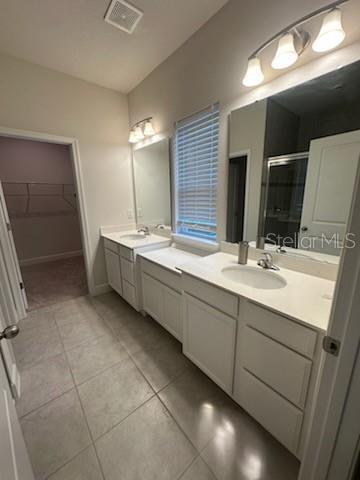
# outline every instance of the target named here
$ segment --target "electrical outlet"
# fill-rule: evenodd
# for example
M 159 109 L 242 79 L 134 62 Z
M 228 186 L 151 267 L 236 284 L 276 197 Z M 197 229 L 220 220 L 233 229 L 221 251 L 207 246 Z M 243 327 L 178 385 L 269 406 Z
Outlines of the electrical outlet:
M 127 217 L 129 220 L 133 219 L 133 211 L 132 209 L 128 209 L 127 212 Z
M 140 206 L 137 210 L 137 216 L 140 218 L 142 218 L 143 214 L 142 212 L 142 208 Z

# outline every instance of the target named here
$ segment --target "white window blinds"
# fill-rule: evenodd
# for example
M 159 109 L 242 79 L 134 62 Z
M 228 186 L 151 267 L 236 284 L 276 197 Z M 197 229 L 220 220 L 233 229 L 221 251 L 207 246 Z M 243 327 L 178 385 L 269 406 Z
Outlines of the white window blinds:
M 219 113 L 219 105 L 216 104 L 193 116 L 176 123 L 175 153 L 176 167 L 176 209 L 177 213 L 176 226 L 178 233 L 194 237 L 210 240 L 216 240 L 216 199 L 217 193 L 218 159 Z

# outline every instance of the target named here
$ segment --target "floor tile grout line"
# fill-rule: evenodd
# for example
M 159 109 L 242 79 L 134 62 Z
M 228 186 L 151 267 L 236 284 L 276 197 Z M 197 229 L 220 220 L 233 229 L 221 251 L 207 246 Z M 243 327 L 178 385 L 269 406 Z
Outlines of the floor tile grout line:
M 68 358 L 65 349 L 64 351 L 65 355 L 74 386 L 73 388 L 48 402 L 50 403 L 73 390 L 75 390 L 76 395 L 80 404 L 80 407 L 83 413 L 84 418 L 88 432 L 90 440 L 91 440 L 91 444 L 87 445 L 84 449 L 77 453 L 66 462 L 63 464 L 56 470 L 50 473 L 47 477 L 48 478 L 69 463 L 81 453 L 92 445 L 96 451 L 94 442 L 91 433 L 85 413 L 82 405 L 76 385 L 75 380 Z M 59 328 L 55 321 L 58 332 L 62 346 L 64 347 L 63 341 L 60 335 Z M 98 458 L 97 458 L 99 463 L 100 470 L 103 478 L 103 480 L 106 480 L 104 475 Z M 96 455 L 97 456 L 97 452 Z
M 215 473 L 213 469 L 206 460 L 203 456 L 202 454 L 207 446 L 208 446 L 210 442 L 210 440 L 202 450 L 199 455 L 199 456 L 213 475 L 215 480 L 218 480 L 218 476 Z M 215 438 L 213 437 L 211 441 Z
M 77 387 L 75 385 L 75 388 L 80 405 L 81 409 L 83 413 L 84 419 L 86 423 L 89 434 L 95 453 L 100 470 L 103 480 L 106 480 L 102 465 L 96 448 L 95 442 L 89 423 L 79 392 Z
M 60 398 L 76 388 L 74 384 L 73 386 L 60 394 L 54 397 L 35 408 L 25 414 L 21 416 L 19 416 L 19 420 L 27 419 L 26 418 L 26 417 L 36 412 L 42 408 L 47 406 L 52 402 Z
M 106 480 L 105 477 L 101 463 L 96 448 L 93 436 L 90 427 L 85 411 L 84 407 L 82 403 L 81 399 L 75 380 L 74 374 L 71 367 L 66 350 L 65 353 L 68 361 L 71 375 L 72 376 L 75 387 L 76 394 L 82 411 L 84 420 L 88 431 L 89 437 L 91 441 L 91 445 L 93 446 L 97 460 L 101 475 L 103 480 Z M 72 459 L 75 458 L 74 456 Z
M 128 358 L 132 363 L 150 388 L 153 393 L 150 397 L 139 405 L 127 415 L 122 420 L 111 427 L 111 428 L 95 439 L 91 431 L 87 416 L 79 392 L 79 387 L 84 384 L 120 364 L 124 359 L 120 360 L 113 365 L 102 370 L 95 375 L 78 384 L 75 382 L 75 378 L 69 361 L 68 352 L 82 345 L 87 341 L 93 340 L 92 338 L 84 340 L 82 343 L 66 351 L 63 339 L 60 333 L 60 327 L 55 319 L 55 325 L 64 351 L 60 353 L 65 355 L 68 366 L 74 385 L 72 388 L 61 394 L 34 410 L 33 412 L 57 399 L 75 388 L 76 393 L 84 418 L 88 431 L 91 443 L 94 449 L 103 480 L 106 480 L 95 443 L 118 426 L 138 410 L 156 397 L 166 411 L 193 448 L 196 455 L 177 478 L 180 479 L 196 460 L 200 456 L 209 468 L 210 468 L 201 455 L 201 451 L 196 447 L 160 397 L 160 393 L 184 374 L 191 366 L 186 367 L 181 373 L 172 379 L 157 392 L 146 377 L 144 373 L 134 360 L 134 353 L 130 353 L 126 347 L 122 342 L 112 327 L 111 323 L 93 307 L 96 313 L 110 331 L 115 340 L 124 350 Z M 88 445 L 56 470 L 50 474 L 48 478 L 62 468 L 91 446 Z M 100 338 L 106 335 L 106 333 L 103 334 L 94 338 Z M 24 417 L 32 412 L 28 412 Z
M 169 382 L 169 383 L 157 392 L 150 383 L 147 379 L 145 375 L 134 360 L 133 357 L 134 353 L 131 353 L 127 351 L 128 355 L 135 365 L 145 380 L 150 386 L 154 392 L 155 395 L 169 414 L 173 420 L 185 437 L 188 440 L 199 456 L 201 452 L 199 451 L 188 436 L 164 403 L 158 394 L 162 391 L 172 383 L 183 375 L 188 368 L 190 368 L 190 365 L 180 374 Z M 117 424 L 118 425 L 127 418 L 139 408 L 149 401 L 152 397 L 151 398 L 138 407 L 130 414 Z M 111 430 L 116 427 L 114 426 L 108 431 L 112 431 Z M 137 353 L 139 352 L 134 352 Z
M 170 416 L 178 427 L 179 429 L 190 443 L 197 453 L 200 454 L 200 452 L 193 442 L 187 434 L 171 412 L 163 401 L 159 395 L 156 395 L 158 399 L 161 403 Z
M 93 447 L 93 444 L 90 444 L 76 454 L 75 456 L 68 460 L 62 465 L 47 476 L 44 480 L 48 480 L 54 475 L 57 473 L 63 468 L 69 464 L 75 459 L 91 447 Z

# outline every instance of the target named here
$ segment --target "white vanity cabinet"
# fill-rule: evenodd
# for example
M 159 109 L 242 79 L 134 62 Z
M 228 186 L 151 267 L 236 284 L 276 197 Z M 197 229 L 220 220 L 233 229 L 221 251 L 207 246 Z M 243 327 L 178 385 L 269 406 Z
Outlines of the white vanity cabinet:
M 122 296 L 134 309 L 139 310 L 140 308 L 138 297 L 136 277 L 136 266 L 135 261 L 136 255 L 133 250 L 121 245 L 120 244 L 119 249 L 121 268 L 122 280 L 123 292 Z
M 136 270 L 134 260 L 134 254 L 132 250 L 122 246 L 111 240 L 104 238 L 105 258 L 107 272 L 109 285 L 127 301 L 131 306 L 137 310 L 139 310 L 136 287 Z
M 176 273 L 153 263 L 145 258 L 141 258 L 142 297 L 143 309 L 173 335 L 173 336 L 182 342 L 182 329 L 181 300 L 181 279 L 180 272 Z
M 183 326 L 184 330 L 183 339 L 183 353 L 216 383 L 224 390 L 231 395 L 233 390 L 233 384 L 236 338 L 238 306 L 238 298 L 232 294 L 187 275 L 183 273 Z
M 109 285 L 118 293 L 122 295 L 123 291 L 122 289 L 121 268 L 120 259 L 118 254 L 109 249 L 105 248 L 105 259 L 108 278 Z
M 236 352 L 236 361 L 234 381 L 234 399 L 252 416 L 260 423 L 293 453 L 301 458 L 304 435 L 308 424 L 315 381 L 318 373 L 319 363 L 316 357 L 319 345 L 319 333 L 292 320 L 253 303 L 241 298 Z
M 236 326 L 236 320 L 201 301 L 185 293 L 183 297 L 184 318 L 183 353 L 227 393 L 232 394 L 235 350 Z
M 127 301 L 135 310 L 139 311 L 142 309 L 141 278 L 139 264 L 137 260 L 138 253 L 142 252 L 146 252 L 167 247 L 169 243 L 169 239 L 157 236 L 152 234 L 151 237 L 144 236 L 139 245 L 137 241 L 126 239 L 123 242 L 121 234 L 118 242 L 111 239 L 104 237 L 105 260 L 109 285 Z M 130 237 L 134 234 L 124 234 L 124 237 Z
M 309 426 L 314 395 L 319 371 L 323 333 L 238 295 L 183 272 L 182 278 L 183 292 L 183 353 L 189 358 L 267 430 L 298 458 L 302 457 L 305 440 Z
M 105 260 L 108 279 L 109 284 L 115 291 L 121 295 L 123 294 L 121 272 L 121 265 L 120 258 L 118 252 L 118 245 L 115 243 L 105 239 L 104 242 Z

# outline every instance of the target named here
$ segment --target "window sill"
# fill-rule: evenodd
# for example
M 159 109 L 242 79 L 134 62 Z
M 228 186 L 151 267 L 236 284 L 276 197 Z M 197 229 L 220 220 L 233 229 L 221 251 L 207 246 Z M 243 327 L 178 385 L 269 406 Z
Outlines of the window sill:
M 220 246 L 218 242 L 215 242 L 203 239 L 199 239 L 188 236 L 181 234 L 173 233 L 172 236 L 174 242 L 198 249 L 208 252 L 214 253 L 218 251 Z

